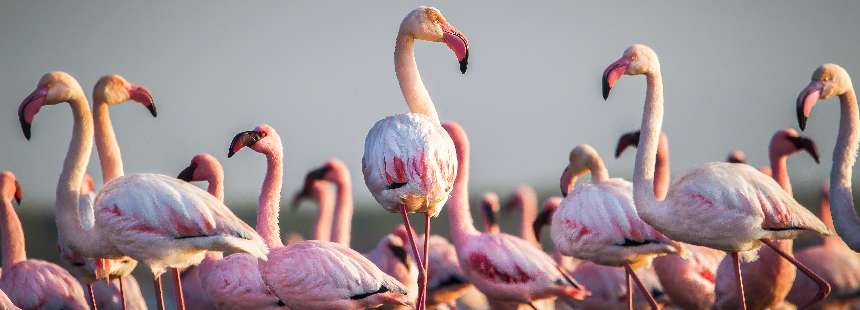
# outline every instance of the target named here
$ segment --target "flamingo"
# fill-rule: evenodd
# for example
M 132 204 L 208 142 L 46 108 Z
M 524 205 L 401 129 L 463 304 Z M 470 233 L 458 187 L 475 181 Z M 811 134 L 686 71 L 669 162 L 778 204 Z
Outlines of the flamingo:
M 425 212 L 425 234 L 429 235 L 431 218 L 438 216 L 451 191 L 451 186 L 456 176 L 456 156 L 450 137 L 442 128 L 434 105 L 422 81 L 415 62 L 413 48 L 416 39 L 428 41 L 443 42 L 454 52 L 460 64 L 460 73 L 466 73 L 468 58 L 468 41 L 464 35 L 451 25 L 437 8 L 421 6 L 411 11 L 401 22 L 395 45 L 395 72 L 410 113 L 393 115 L 376 122 L 367 135 L 365 140 L 362 171 L 366 185 L 377 202 L 386 210 L 393 213 L 401 213 L 410 237 L 414 236 L 407 213 Z M 412 251 L 419 266 L 419 310 L 423 310 L 427 279 L 427 257 L 420 259 L 417 247 L 413 247 Z M 425 254 L 429 244 L 424 242 Z
M 705 247 L 688 244 L 682 244 L 687 255 L 686 259 L 676 255 L 667 255 L 654 258 L 653 267 L 666 293 L 674 304 L 686 309 L 709 309 L 715 302 L 715 289 L 717 269 L 720 262 L 725 256 L 724 252 Z M 670 181 L 670 173 L 668 139 L 665 134 L 660 134 L 655 164 L 654 190 L 657 197 L 665 197 Z M 617 159 L 629 145 L 635 147 L 639 144 L 640 131 L 633 131 L 620 136 L 616 149 L 615 155 Z M 745 155 L 739 151 L 734 154 L 737 158 L 745 159 Z
M 575 278 L 580 280 L 584 283 L 588 283 L 591 296 L 581 301 L 574 301 L 571 305 L 556 302 L 556 309 L 627 309 L 626 271 L 615 267 L 601 265 L 588 261 L 576 260 L 568 256 L 563 256 L 556 248 L 554 255 L 557 262 Z M 538 237 L 544 226 L 552 224 L 552 218 L 562 201 L 561 197 L 553 196 L 545 200 L 542 210 L 533 224 L 533 231 Z M 640 268 L 635 272 L 652 295 L 658 300 L 662 302 L 663 290 L 653 268 Z M 645 309 L 650 307 L 650 304 L 643 294 L 634 294 L 633 309 Z
M 279 202 L 282 179 L 282 147 L 281 138 L 271 126 L 263 123 L 252 130 L 239 133 L 234 137 L 228 149 L 228 158 L 246 147 L 265 155 L 267 162 L 267 171 L 259 201 L 257 220 L 257 228 L 270 249 L 268 260 L 259 262 L 250 257 L 236 256 L 236 264 L 235 273 L 225 274 L 224 279 L 232 276 L 229 289 L 236 291 L 268 289 L 280 302 L 271 302 L 269 307 L 284 305 L 292 309 L 352 309 L 366 307 L 377 307 L 383 304 L 407 304 L 405 286 L 380 270 L 371 262 L 352 249 L 337 243 L 315 240 L 298 241 L 285 247 L 280 238 L 278 223 Z M 257 273 L 248 272 L 255 267 L 259 268 Z M 223 262 L 231 261 L 231 257 L 226 257 Z M 262 276 L 262 284 L 255 278 Z M 235 298 L 233 302 L 246 302 Z M 210 284 L 218 281 L 206 280 Z M 207 289 L 211 297 L 213 291 Z M 223 295 L 230 293 L 222 290 Z M 216 268 L 226 271 L 224 267 Z
M 654 194 L 654 165 L 662 123 L 663 109 L 662 79 L 659 61 L 655 52 L 645 45 L 636 44 L 625 50 L 622 57 L 607 67 L 603 75 L 603 97 L 607 98 L 611 88 L 622 75 L 645 75 L 648 86 L 638 149 L 634 170 L 633 195 L 638 214 L 646 222 L 671 239 L 730 252 L 735 264 L 740 308 L 746 309 L 741 278 L 739 253 L 757 249 L 764 243 L 797 265 L 791 256 L 780 251 L 772 239 L 792 239 L 805 231 L 813 232 L 826 235 L 830 233 L 821 221 L 796 201 L 771 178 L 746 165 L 726 163 L 707 163 L 687 171 L 670 186 L 664 199 L 657 199 Z M 817 300 L 823 299 L 830 291 L 825 282 L 821 284 Z
M 164 309 L 160 278 L 167 268 L 184 268 L 199 263 L 207 250 L 234 252 L 248 252 L 264 260 L 268 251 L 260 236 L 215 198 L 201 189 L 175 178 L 156 174 L 138 174 L 119 177 L 106 184 L 97 193 L 93 204 L 94 221 L 92 226 L 82 225 L 79 209 L 79 191 L 92 147 L 93 134 L 92 119 L 86 97 L 77 81 L 65 72 L 56 71 L 43 75 L 33 92 L 23 101 L 19 109 L 19 117 L 25 137 L 30 138 L 33 119 L 42 106 L 68 102 L 72 108 L 74 124 L 72 138 L 57 188 L 56 207 L 56 221 L 60 236 L 71 249 L 86 257 L 111 258 L 130 257 L 148 266 L 153 275 L 159 309 Z M 176 295 L 178 308 L 184 309 L 181 293 Z M 177 292 L 181 292 L 181 284 L 176 276 Z
M 468 280 L 492 301 L 529 305 L 534 308 L 534 301 L 558 297 L 577 299 L 581 299 L 588 295 L 588 291 L 561 270 L 551 257 L 527 241 L 505 233 L 481 233 L 474 227 L 473 220 L 469 211 L 468 194 L 469 164 L 469 140 L 458 123 L 447 122 L 443 126 L 452 138 L 456 147 L 458 167 L 457 176 L 449 205 L 448 214 L 451 234 L 463 272 Z
M 485 233 L 500 233 L 500 228 L 497 219 L 497 214 L 500 210 L 500 204 L 498 195 L 492 192 L 488 192 L 483 195 L 480 203 L 479 204 L 482 216 L 482 220 Z
M 223 203 L 224 200 L 224 190 L 223 181 L 224 177 L 223 168 L 218 160 L 210 154 L 206 153 L 202 153 L 194 156 L 187 167 L 182 170 L 177 178 L 186 182 L 207 181 L 207 192 Z M 222 252 L 207 251 L 203 260 L 200 265 L 194 266 L 190 266 L 181 272 L 181 278 L 184 282 L 182 288 L 185 299 L 185 304 L 191 309 L 215 309 L 215 303 L 205 290 L 202 280 L 201 271 L 204 265 L 210 264 L 223 258 Z
M 22 190 L 14 174 L 8 171 L 2 171 L 0 175 L 0 198 L 2 206 L 0 210 L 0 242 L 2 246 L 2 262 L 3 272 L 0 276 L 0 292 L 5 292 L 14 305 L 23 309 L 89 309 L 81 286 L 70 273 L 61 267 L 52 263 L 35 259 L 26 259 L 24 234 L 21 223 L 12 205 L 12 198 L 20 205 L 22 197 Z
M 819 305 L 821 309 L 848 309 L 860 300 L 860 258 L 842 241 L 836 236 L 830 236 L 823 239 L 822 244 L 806 248 L 797 252 L 795 256 L 797 260 L 805 264 L 832 285 L 833 291 L 829 298 Z M 810 294 L 817 284 L 810 278 L 801 276 L 796 278 L 786 300 L 796 304 L 814 297 Z M 828 189 L 826 185 L 821 191 L 820 208 L 820 217 L 830 230 L 834 228 L 830 212 Z
M 745 153 L 741 150 L 735 149 L 730 151 L 728 155 L 727 154 L 726 162 L 733 163 L 746 163 L 747 158 Z M 638 136 L 638 132 L 637 130 L 637 134 Z
M 328 182 L 322 181 L 315 181 L 294 196 L 291 205 L 293 210 L 297 210 L 304 199 L 311 199 L 318 205 L 317 212 L 313 226 L 311 240 L 331 241 L 332 222 L 334 202 L 334 198 Z
M 849 247 L 856 252 L 860 251 L 860 219 L 857 215 L 854 206 L 851 185 L 852 170 L 856 158 L 860 133 L 860 121 L 858 121 L 858 110 L 856 94 L 850 77 L 846 70 L 835 64 L 824 64 L 817 68 L 813 73 L 810 83 L 802 90 L 797 99 L 797 116 L 800 129 L 804 130 L 813 108 L 818 100 L 825 100 L 836 96 L 840 97 L 841 113 L 837 142 L 834 148 L 830 180 L 830 196 L 834 225 L 838 234 Z
M 552 218 L 551 234 L 553 242 L 562 254 L 590 261 L 602 265 L 625 268 L 627 278 L 633 280 L 655 310 L 660 307 L 644 284 L 633 271 L 641 267 L 649 267 L 654 257 L 674 253 L 679 250 L 677 245 L 640 219 L 633 204 L 631 183 L 619 178 L 610 178 L 603 162 L 595 150 L 589 144 L 577 145 L 569 154 L 569 163 L 561 176 L 561 187 L 564 199 Z M 574 188 L 577 178 L 587 172 L 591 173 L 591 183 L 581 183 Z M 629 309 L 633 307 L 632 288 L 628 279 L 627 301 Z
M 796 269 L 778 253 L 769 248 L 759 248 L 758 253 L 758 260 L 740 265 L 742 274 L 751 274 L 756 276 L 744 278 L 744 294 L 751 297 L 746 299 L 748 309 L 769 309 L 775 307 L 784 301 L 795 279 Z M 813 140 L 800 135 L 795 129 L 786 128 L 779 130 L 772 136 L 769 147 L 769 154 L 772 176 L 783 189 L 789 194 L 793 193 L 787 169 L 787 157 L 800 151 L 806 151 L 818 162 L 817 148 Z M 738 297 L 732 281 L 732 262 L 726 257 L 720 264 L 717 274 L 716 295 L 715 309 L 731 309 L 736 307 L 734 302 Z M 772 241 L 785 253 L 792 254 L 793 239 Z
M 532 226 L 537 215 L 537 207 L 538 199 L 536 191 L 530 186 L 524 184 L 517 187 L 507 202 L 505 208 L 506 211 L 518 210 L 520 218 L 520 230 L 519 234 L 521 238 L 534 244 L 539 247 L 539 243 Z

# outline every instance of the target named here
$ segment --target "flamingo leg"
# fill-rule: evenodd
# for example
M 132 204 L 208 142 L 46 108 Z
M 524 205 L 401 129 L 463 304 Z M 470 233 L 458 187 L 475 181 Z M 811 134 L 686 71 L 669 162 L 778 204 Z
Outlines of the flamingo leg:
M 93 310 L 97 310 L 96 300 L 95 298 L 93 284 L 91 283 L 90 282 L 87 286 L 88 292 L 90 297 L 89 300 L 91 307 Z
M 632 268 L 629 264 L 625 264 L 625 269 L 628 276 L 628 301 L 632 304 L 632 292 L 630 291 L 629 280 L 631 278 L 635 281 L 636 285 L 648 301 L 652 309 L 657 310 L 661 308 L 650 292 L 645 286 L 643 282 L 638 277 L 634 272 Z
M 427 291 L 427 287 L 429 278 L 429 241 L 431 225 L 431 216 L 429 213 L 425 213 L 425 225 L 424 248 L 423 265 L 422 267 L 425 272 L 425 276 L 422 278 L 423 282 L 422 289 L 422 301 L 421 299 L 422 308 L 426 308 Z
M 731 253 L 734 263 L 735 270 L 736 280 L 738 284 L 738 294 L 740 305 L 740 309 L 745 310 L 747 309 L 742 279 L 740 261 L 739 254 L 736 252 Z
M 123 277 L 120 277 L 118 278 L 119 282 L 120 296 L 122 304 L 122 310 L 126 310 L 126 304 L 125 299 Z
M 633 310 L 633 305 L 632 284 L 632 279 L 630 274 L 626 269 L 626 265 L 625 268 L 626 287 L 627 293 L 626 298 L 627 300 L 628 310 Z
M 161 310 L 165 310 L 163 294 L 162 288 L 161 277 L 160 275 L 155 277 L 154 282 L 154 286 L 156 295 L 157 309 Z
M 413 233 L 413 229 L 407 213 L 406 206 L 401 204 L 401 212 L 410 240 L 410 245 L 415 259 L 418 266 L 419 274 L 418 283 L 421 287 L 423 283 L 422 279 L 425 277 L 425 272 L 423 268 L 423 262 L 420 254 L 415 240 L 415 236 Z M 421 288 L 419 288 L 419 295 L 418 297 L 419 305 L 417 305 L 417 310 L 422 310 L 420 302 L 422 298 Z
M 184 297 L 182 289 L 180 273 L 177 268 L 172 268 L 174 276 L 174 283 L 176 299 L 177 309 L 180 310 L 185 310 Z
M 831 287 L 827 281 L 822 278 L 813 271 L 790 255 L 781 250 L 773 241 L 765 239 L 761 239 L 762 242 L 793 264 L 811 279 L 817 283 L 819 287 L 818 293 L 815 299 L 800 309 L 806 309 L 825 299 L 831 293 Z

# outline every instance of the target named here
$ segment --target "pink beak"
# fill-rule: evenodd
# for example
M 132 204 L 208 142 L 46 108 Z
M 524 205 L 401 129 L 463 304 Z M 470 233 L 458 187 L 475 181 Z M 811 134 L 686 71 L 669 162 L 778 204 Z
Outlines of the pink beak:
M 798 96 L 796 104 L 797 104 L 797 116 L 800 129 L 805 131 L 807 120 L 813 108 L 820 96 L 823 87 L 823 83 L 819 81 L 812 81 L 807 87 L 802 90 Z
M 131 99 L 144 105 L 150 112 L 153 117 L 157 117 L 157 112 L 156 108 L 154 104 L 154 99 L 149 91 L 146 87 L 142 85 L 131 84 L 126 87 L 128 92 Z
M 35 116 L 43 105 L 45 104 L 48 91 L 48 89 L 40 86 L 24 99 L 19 107 L 18 113 L 21 126 L 26 139 L 29 140 L 31 136 L 31 124 Z
M 620 59 L 608 66 L 605 70 L 603 74 L 602 83 L 602 88 L 603 98 L 606 100 L 612 87 L 613 87 L 616 82 L 626 71 L 631 61 L 625 57 L 625 58 Z
M 563 172 L 560 179 L 560 189 L 563 197 L 566 197 L 571 190 L 573 189 L 574 184 L 575 183 L 571 182 L 573 178 L 570 170 L 569 167 L 566 167 Z
M 444 34 L 443 35 L 443 39 L 448 47 L 454 52 L 459 62 L 461 73 L 465 73 L 467 69 L 469 52 L 468 47 L 468 40 L 461 32 L 451 25 L 446 24 L 442 26 Z

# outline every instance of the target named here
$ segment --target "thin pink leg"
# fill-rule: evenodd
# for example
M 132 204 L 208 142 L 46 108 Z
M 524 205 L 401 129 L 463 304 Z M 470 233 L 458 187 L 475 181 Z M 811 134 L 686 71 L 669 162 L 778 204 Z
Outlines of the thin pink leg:
M 175 268 L 170 268 L 173 270 L 174 278 L 174 283 L 176 299 L 177 309 L 180 310 L 185 310 L 184 297 L 182 289 L 180 274 L 179 270 Z
M 425 275 L 429 275 L 429 242 L 431 226 L 431 216 L 429 213 L 425 213 L 425 228 L 424 245 L 423 268 L 425 272 Z M 429 277 L 425 276 L 423 278 L 422 293 L 423 299 L 421 300 L 422 308 L 426 308 L 427 288 Z
M 763 243 L 775 251 L 787 260 L 793 264 L 811 279 L 817 283 L 819 287 L 818 293 L 815 299 L 800 309 L 806 309 L 827 298 L 831 291 L 831 287 L 827 281 L 822 278 L 813 271 L 790 255 L 781 250 L 773 241 L 765 239 L 760 239 Z
M 122 305 L 122 310 L 127 310 L 126 308 L 125 295 L 124 288 L 123 277 L 119 277 L 118 280 L 119 280 L 119 284 L 120 294 Z
M 87 284 L 87 286 L 88 292 L 90 296 L 89 300 L 91 307 L 93 310 L 97 310 L 96 297 L 95 299 L 93 284 L 91 283 L 89 284 Z
M 740 305 L 740 309 L 747 310 L 747 308 L 743 286 L 741 270 L 739 254 L 736 252 L 731 253 L 734 263 L 735 269 L 736 280 L 738 284 L 738 293 Z
M 156 295 L 157 309 L 161 310 L 165 310 L 164 300 L 163 295 L 161 279 L 160 275 L 154 279 L 154 283 L 155 291 Z
M 633 310 L 633 304 L 632 283 L 632 278 L 630 274 L 630 273 L 625 270 L 626 285 L 627 293 L 626 297 L 627 300 L 628 310 Z
M 425 271 L 423 269 L 423 261 L 421 260 L 421 256 L 417 247 L 414 234 L 413 233 L 413 229 L 407 213 L 406 206 L 401 204 L 401 213 L 410 239 L 410 243 L 413 254 L 413 258 L 414 257 L 418 266 L 419 274 L 418 285 L 422 286 L 425 275 Z M 418 310 L 422 310 L 420 302 L 423 297 L 421 292 L 422 290 L 419 286 L 419 292 L 418 301 L 420 303 L 416 306 Z
M 629 280 L 632 277 L 639 289 L 646 298 L 650 305 L 652 309 L 657 310 L 661 308 L 650 292 L 645 286 L 644 284 L 638 277 L 634 272 L 632 268 L 629 264 L 625 264 L 625 270 L 628 277 L 628 294 L 629 302 L 633 303 L 632 302 L 632 292 L 630 291 Z

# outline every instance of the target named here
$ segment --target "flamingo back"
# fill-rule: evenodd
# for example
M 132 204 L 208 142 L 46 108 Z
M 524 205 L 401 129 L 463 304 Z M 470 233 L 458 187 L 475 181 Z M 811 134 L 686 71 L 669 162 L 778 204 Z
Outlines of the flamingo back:
M 83 289 L 76 279 L 64 269 L 52 263 L 35 259 L 30 259 L 8 267 L 4 266 L 3 275 L 0 279 L 0 289 L 8 295 L 15 305 L 23 309 L 90 309 L 84 297 Z
M 404 204 L 409 212 L 426 212 L 434 217 L 438 215 L 449 196 L 456 176 L 457 162 L 454 144 L 447 132 L 437 123 L 421 114 L 409 113 L 390 116 L 377 122 L 370 130 L 365 140 L 362 168 L 366 185 L 376 200 L 382 207 L 391 212 L 400 212 L 400 207 Z
M 115 309 L 138 310 L 146 310 L 147 308 L 145 300 L 141 293 L 139 285 L 135 278 L 131 276 L 127 276 L 120 279 L 108 281 L 98 281 L 92 284 L 96 297 L 97 309 Z M 124 295 L 120 294 L 119 280 L 123 281 L 123 291 Z M 122 295 L 125 299 L 125 307 L 123 307 Z M 86 297 L 89 298 L 89 292 L 85 291 Z
M 609 266 L 623 266 L 626 262 L 635 265 L 648 264 L 654 256 L 675 252 L 675 248 L 667 238 L 640 218 L 633 202 L 631 183 L 620 178 L 612 178 L 599 183 L 584 182 L 579 184 L 564 199 L 552 218 L 551 235 L 556 248 L 563 254 Z
M 428 302 L 436 304 L 452 304 L 456 299 L 466 292 L 466 289 L 470 286 L 461 269 L 457 255 L 456 248 L 448 240 L 441 236 L 437 235 L 431 235 L 429 242 L 429 253 L 428 262 L 429 266 L 428 277 Z M 424 235 L 421 235 L 416 242 L 419 244 L 423 243 Z M 419 248 L 419 252 L 423 253 L 423 248 Z
M 719 265 L 725 255 L 725 252 L 695 245 L 683 244 L 688 257 L 684 258 L 677 255 L 668 255 L 656 258 L 652 264 L 666 293 L 674 304 L 684 309 L 707 309 L 715 302 L 715 292 L 716 276 Z
M 236 253 L 217 261 L 205 262 L 199 266 L 198 276 L 208 297 L 217 309 L 233 309 L 237 310 L 258 309 L 287 309 L 285 305 L 264 282 L 259 267 L 259 260 L 253 256 L 245 253 Z
M 843 244 L 825 244 L 804 249 L 796 253 L 795 258 L 804 264 L 830 284 L 832 288 L 831 293 L 826 300 L 817 305 L 823 308 L 831 307 L 836 308 L 843 307 L 860 302 L 860 256 Z M 795 304 L 802 304 L 814 298 L 818 288 L 817 284 L 808 277 L 802 275 L 797 277 L 788 295 L 787 300 Z

